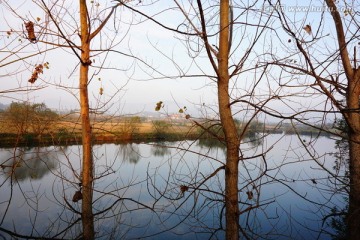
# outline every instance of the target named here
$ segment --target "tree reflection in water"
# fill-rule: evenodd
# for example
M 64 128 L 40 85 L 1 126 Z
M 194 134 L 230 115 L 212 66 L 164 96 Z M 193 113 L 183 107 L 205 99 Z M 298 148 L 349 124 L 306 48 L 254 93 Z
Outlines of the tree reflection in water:
M 138 163 L 138 162 L 140 159 L 140 151 L 137 145 L 129 143 L 125 144 L 116 145 L 119 147 L 119 154 L 121 155 L 122 159 L 124 162 L 128 162 L 134 164 Z
M 92 207 L 94 211 L 96 237 L 106 239 L 124 239 L 149 237 L 149 239 L 178 239 L 213 238 L 224 239 L 223 187 L 221 162 L 224 156 L 223 146 L 218 143 L 206 141 L 189 141 L 185 142 L 142 144 L 100 145 L 94 146 L 95 171 L 94 200 Z M 270 137 L 259 145 L 250 139 L 245 143 L 249 152 L 244 153 L 252 156 L 271 148 L 274 142 L 279 142 L 278 147 L 266 154 L 266 164 L 263 159 L 239 162 L 240 167 L 244 170 L 240 180 L 239 192 L 242 212 L 240 217 L 242 230 L 252 237 L 259 236 L 268 239 L 283 239 L 320 236 L 319 239 L 326 239 L 326 235 L 320 235 L 321 231 L 330 231 L 326 224 L 322 224 L 322 214 L 329 210 L 334 206 L 342 206 L 336 195 L 326 193 L 328 177 L 327 173 L 323 174 L 314 161 L 306 160 L 306 152 L 296 144 L 295 138 L 278 135 Z M 66 149 L 58 147 L 16 150 L 14 159 L 14 151 L 4 150 L 0 151 L 1 163 L 4 168 L 1 172 L 1 181 L 0 210 L 3 215 L 0 226 L 0 232 L 11 231 L 13 236 L 74 239 L 81 236 L 81 199 L 77 203 L 72 201 L 74 195 L 79 189 L 81 162 L 81 154 L 78 146 L 71 146 Z M 321 138 L 318 144 L 327 148 L 333 143 L 329 139 Z M 210 174 L 219 169 L 216 175 Z M 305 160 L 299 162 L 299 156 Z M 35 173 L 37 177 L 36 182 L 33 177 Z M 324 155 L 331 162 L 330 156 Z M 313 178 L 317 184 L 312 183 Z
M 56 151 L 50 151 L 45 148 L 36 147 L 38 148 L 18 148 L 12 152 L 11 150 L 3 152 L 1 166 L 5 174 L 12 177 L 15 181 L 23 181 L 29 179 L 35 179 L 40 180 L 48 173 L 52 170 L 58 168 L 59 164 L 56 157 L 57 153 Z
M 164 142 L 157 142 L 156 144 L 152 144 L 151 147 L 151 151 L 152 155 L 156 156 L 157 157 L 162 157 L 170 154 L 171 152 L 170 148 L 169 150 L 170 143 Z

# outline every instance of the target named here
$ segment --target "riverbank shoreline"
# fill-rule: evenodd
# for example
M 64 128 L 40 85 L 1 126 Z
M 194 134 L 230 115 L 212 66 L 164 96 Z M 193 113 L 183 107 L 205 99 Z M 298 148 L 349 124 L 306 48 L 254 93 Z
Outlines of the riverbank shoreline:
M 110 120 L 94 121 L 92 125 L 92 134 L 93 144 L 118 143 L 131 143 L 165 141 L 177 141 L 201 139 L 212 139 L 216 136 L 221 137 L 221 126 L 211 122 L 193 122 L 189 120 L 178 120 L 160 119 L 154 120 L 142 119 L 138 117 L 133 117 L 120 121 Z M 17 129 L 10 125 L 3 122 L 0 126 L 0 148 L 27 147 L 45 146 L 56 145 L 78 145 L 82 143 L 82 135 L 80 122 L 76 120 L 72 120 L 68 116 L 68 121 L 59 121 L 52 123 L 47 127 Z M 243 127 L 246 126 L 245 135 L 250 137 L 259 134 L 285 134 L 319 136 L 317 135 L 330 136 L 331 133 L 307 126 L 303 126 L 295 129 L 289 125 L 285 124 L 272 124 L 266 125 L 256 122 L 249 125 L 238 123 L 238 127 L 239 135 L 243 135 Z

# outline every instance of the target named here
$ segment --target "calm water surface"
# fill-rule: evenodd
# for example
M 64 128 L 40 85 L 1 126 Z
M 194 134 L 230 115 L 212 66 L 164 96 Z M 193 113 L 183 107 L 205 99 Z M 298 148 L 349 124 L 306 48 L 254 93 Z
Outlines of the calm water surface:
M 216 145 L 200 141 L 142 144 L 109 144 L 94 146 L 95 173 L 94 200 L 95 226 L 98 239 L 224 239 L 224 233 L 221 229 L 224 223 L 223 195 L 224 187 L 224 172 L 220 169 L 215 176 L 211 174 L 224 163 L 224 150 L 220 144 Z M 323 136 L 315 140 L 308 136 L 301 137 L 277 134 L 268 136 L 260 142 L 251 142 L 243 143 L 241 153 L 246 160 L 239 162 L 240 175 L 239 181 L 241 208 L 241 227 L 251 239 L 331 239 L 327 232 L 334 232 L 323 219 L 336 206 L 339 210 L 345 206 L 344 196 L 334 190 L 336 182 L 330 175 L 339 173 L 333 169 L 335 160 L 333 156 L 335 141 Z M 81 146 L 57 147 L 42 148 L 0 149 L 0 194 L 0 227 L 24 235 L 64 238 L 73 239 L 81 234 L 81 220 L 76 211 L 81 211 L 81 202 L 72 202 L 73 194 L 79 190 Z M 0 238 L 9 239 L 9 235 L 0 231 Z

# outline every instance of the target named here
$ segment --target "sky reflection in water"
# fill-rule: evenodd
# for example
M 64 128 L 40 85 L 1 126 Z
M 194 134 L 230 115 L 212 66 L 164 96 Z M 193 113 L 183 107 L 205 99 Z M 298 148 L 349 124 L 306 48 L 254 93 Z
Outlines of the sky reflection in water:
M 194 181 L 200 182 L 224 162 L 224 149 L 208 142 L 190 142 L 184 142 L 141 144 L 110 144 L 94 146 L 95 173 L 97 177 L 94 194 L 94 214 L 111 206 L 116 202 L 112 210 L 96 216 L 97 221 L 95 225 L 99 238 L 129 239 L 149 236 L 164 231 L 163 233 L 148 238 L 150 239 L 200 239 L 212 237 L 209 232 L 225 223 L 220 218 L 222 211 L 221 196 L 211 191 L 224 192 L 223 171 L 208 181 L 200 188 L 207 191 L 194 191 Z M 265 239 L 316 239 L 329 239 L 328 235 L 318 235 L 321 229 L 331 230 L 321 220 L 333 206 L 344 207 L 345 203 L 342 196 L 333 194 L 327 183 L 329 174 L 319 169 L 319 164 L 312 160 L 309 153 L 319 157 L 318 162 L 332 168 L 335 159 L 328 153 L 334 150 L 334 141 L 321 136 L 314 144 L 316 152 L 309 148 L 309 152 L 304 151 L 303 144 L 308 145 L 313 139 L 305 136 L 298 140 L 296 136 L 270 135 L 260 144 L 243 144 L 244 157 L 254 156 L 270 149 L 264 157 L 240 162 L 240 189 L 241 211 L 255 205 L 258 198 L 261 206 L 240 216 L 242 228 L 253 238 L 258 235 Z M 1 227 L 13 230 L 14 222 L 18 233 L 30 235 L 32 222 L 40 235 L 52 236 L 80 217 L 65 208 L 64 196 L 74 209 L 80 211 L 81 202 L 75 203 L 71 202 L 72 196 L 78 189 L 78 178 L 81 167 L 81 146 L 17 149 L 14 159 L 14 150 L 4 149 L 0 151 L 0 160 L 3 167 L 0 173 L 1 179 L 0 213 L 5 216 Z M 73 237 L 81 233 L 81 226 L 79 221 L 65 234 L 59 237 Z M 213 238 L 224 239 L 224 231 L 217 231 Z M 142 207 L 134 201 L 154 207 L 155 212 Z M 181 193 L 180 185 L 189 186 L 188 191 Z M 200 154 L 182 151 L 187 148 Z M 249 192 L 253 193 L 253 198 L 249 200 Z M 268 171 L 263 176 L 264 168 Z M 55 223 L 50 227 L 50 221 Z

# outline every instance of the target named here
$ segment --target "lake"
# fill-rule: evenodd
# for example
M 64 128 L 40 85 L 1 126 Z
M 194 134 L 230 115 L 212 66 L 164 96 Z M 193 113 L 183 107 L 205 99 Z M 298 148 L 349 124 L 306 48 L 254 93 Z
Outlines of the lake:
M 115 144 L 94 145 L 95 176 L 93 212 L 95 213 L 95 230 L 97 239 L 224 239 L 224 171 L 220 169 L 225 159 L 223 145 L 198 139 L 196 141 Z M 341 184 L 335 176 L 344 174 L 344 168 L 335 169 L 335 140 L 325 137 L 314 138 L 307 136 L 273 134 L 256 141 L 247 140 L 242 143 L 241 154 L 244 160 L 239 162 L 239 191 L 241 211 L 240 220 L 242 231 L 251 239 L 331 239 L 329 233 L 335 233 L 329 225 L 331 218 L 326 218 L 333 208 L 342 209 L 347 205 L 343 192 L 339 191 Z M 63 146 L 36 148 L 0 149 L 0 214 L 0 239 L 11 239 L 6 230 L 14 232 L 20 236 L 40 236 L 50 238 L 73 239 L 81 235 L 81 219 L 77 212 L 81 211 L 81 200 L 77 202 L 72 201 L 75 192 L 79 190 L 81 163 L 81 146 Z

